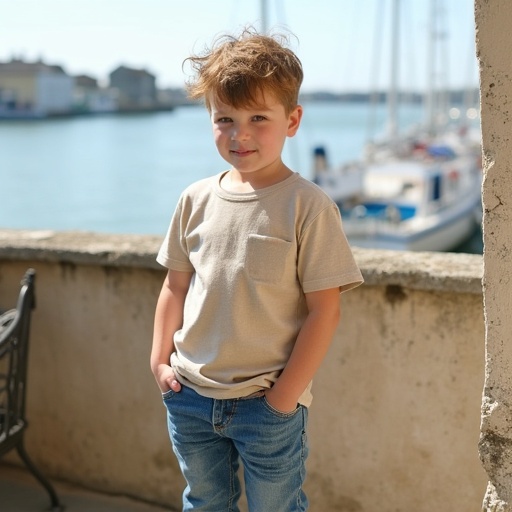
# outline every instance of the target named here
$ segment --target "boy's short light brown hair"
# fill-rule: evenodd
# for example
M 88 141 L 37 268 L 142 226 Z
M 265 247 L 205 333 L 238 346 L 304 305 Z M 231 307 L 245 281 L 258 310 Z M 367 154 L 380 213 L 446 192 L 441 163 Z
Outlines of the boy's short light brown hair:
M 211 107 L 209 97 L 213 96 L 222 102 L 235 108 L 243 108 L 249 106 L 258 106 L 258 100 L 263 93 L 270 93 L 283 105 L 288 115 L 297 105 L 300 87 L 303 79 L 302 64 L 293 51 L 287 48 L 288 38 L 283 35 L 272 36 L 262 35 L 250 29 L 245 29 L 239 37 L 227 35 L 216 39 L 211 48 L 207 48 L 203 54 L 190 56 L 183 63 L 189 62 L 195 73 L 194 78 L 186 84 L 190 99 L 203 98 L 209 111 Z

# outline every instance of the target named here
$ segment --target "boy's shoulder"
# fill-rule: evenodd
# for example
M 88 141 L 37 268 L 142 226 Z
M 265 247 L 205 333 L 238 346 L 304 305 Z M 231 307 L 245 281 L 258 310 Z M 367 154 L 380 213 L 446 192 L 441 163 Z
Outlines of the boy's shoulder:
M 214 176 L 209 176 L 196 181 L 187 186 L 183 191 L 183 194 L 192 194 L 195 192 L 203 190 L 211 187 L 218 179 L 218 175 L 212 175 Z
M 335 205 L 333 199 L 320 187 L 316 184 L 300 175 L 297 174 L 298 178 L 294 181 L 294 185 L 295 189 L 294 193 L 300 196 L 302 196 L 326 206 Z
M 182 191 L 181 196 L 181 200 L 190 200 L 194 201 L 210 193 L 214 190 L 216 182 L 218 181 L 219 177 L 218 175 L 214 175 L 199 180 L 194 182 L 189 185 Z

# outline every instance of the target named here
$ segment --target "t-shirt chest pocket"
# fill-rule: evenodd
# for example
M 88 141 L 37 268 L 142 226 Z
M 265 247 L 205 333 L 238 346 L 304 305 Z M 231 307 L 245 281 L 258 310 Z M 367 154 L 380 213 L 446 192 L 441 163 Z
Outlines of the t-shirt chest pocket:
M 252 279 L 259 281 L 271 283 L 277 283 L 282 279 L 284 271 L 286 267 L 287 258 L 292 247 L 292 243 L 282 239 L 254 234 L 248 236 L 248 239 L 245 260 L 246 267 L 249 274 Z

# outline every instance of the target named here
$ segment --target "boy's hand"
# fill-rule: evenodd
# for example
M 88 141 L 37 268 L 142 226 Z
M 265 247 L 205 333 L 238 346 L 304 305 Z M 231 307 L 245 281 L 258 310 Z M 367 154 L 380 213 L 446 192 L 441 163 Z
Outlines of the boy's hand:
M 271 388 L 265 391 L 265 396 L 268 404 L 278 411 L 286 414 L 294 411 L 297 407 L 297 399 L 291 398 L 285 394 L 279 392 L 273 388 Z
M 164 393 L 170 390 L 177 392 L 181 391 L 181 385 L 176 379 L 174 371 L 170 365 L 160 364 L 157 369 L 155 376 L 158 385 L 162 393 Z

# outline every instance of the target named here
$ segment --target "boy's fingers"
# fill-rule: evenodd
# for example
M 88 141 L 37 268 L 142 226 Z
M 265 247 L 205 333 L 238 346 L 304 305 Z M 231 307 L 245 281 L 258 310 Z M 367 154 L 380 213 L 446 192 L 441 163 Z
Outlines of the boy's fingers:
M 177 392 L 181 390 L 181 385 L 178 381 L 173 379 L 170 383 L 170 386 L 173 391 Z

